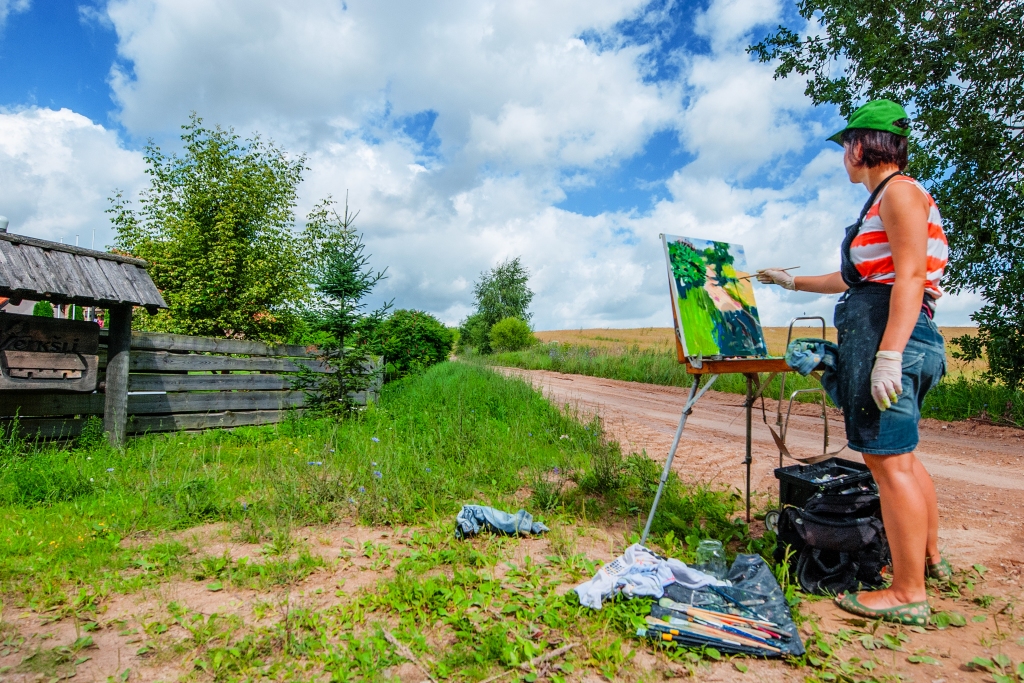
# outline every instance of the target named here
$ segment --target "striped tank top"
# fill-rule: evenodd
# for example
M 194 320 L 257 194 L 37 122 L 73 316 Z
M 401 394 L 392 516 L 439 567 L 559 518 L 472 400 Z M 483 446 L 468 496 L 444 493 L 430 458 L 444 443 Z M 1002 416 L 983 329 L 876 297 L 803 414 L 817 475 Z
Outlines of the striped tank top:
M 875 199 L 865 215 L 859 231 L 850 244 L 849 253 L 850 261 L 864 281 L 892 285 L 895 281 L 895 270 L 890 244 L 880 216 L 880 203 L 888 184 Z M 934 301 L 943 295 L 940 282 L 948 261 L 948 243 L 942 227 L 942 220 L 937 204 L 928 192 L 914 179 L 904 176 L 891 179 L 889 185 L 898 182 L 912 182 L 926 197 L 929 205 L 928 226 L 926 295 Z

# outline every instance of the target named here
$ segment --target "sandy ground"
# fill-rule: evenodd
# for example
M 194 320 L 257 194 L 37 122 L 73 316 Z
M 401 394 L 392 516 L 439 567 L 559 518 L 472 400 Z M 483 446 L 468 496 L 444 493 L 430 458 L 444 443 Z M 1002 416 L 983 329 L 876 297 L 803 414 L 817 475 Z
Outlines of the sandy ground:
M 1024 431 L 970 422 L 949 423 L 928 419 L 921 422 L 921 442 L 917 454 L 935 480 L 941 515 L 940 544 L 953 563 L 964 567 L 977 563 L 992 567 L 1024 565 Z M 568 404 L 585 413 L 599 414 L 611 436 L 622 443 L 625 451 L 644 451 L 662 462 L 666 456 L 689 390 L 550 372 L 501 368 L 503 372 L 527 378 L 557 405 Z M 685 479 L 720 482 L 743 489 L 745 476 L 744 459 L 745 425 L 741 395 L 709 391 L 700 401 L 688 421 L 672 468 Z M 767 426 L 763 422 L 759 404 L 755 412 L 752 444 L 753 462 L 751 479 L 755 509 L 772 506 L 779 493 L 773 470 L 780 465 L 778 451 Z M 795 456 L 821 454 L 824 430 L 819 408 L 805 404 L 795 407 L 786 442 Z M 845 444 L 842 416 L 837 410 L 829 409 L 830 452 Z M 765 400 L 769 424 L 775 424 L 776 401 Z M 862 462 L 860 455 L 845 449 L 839 457 Z

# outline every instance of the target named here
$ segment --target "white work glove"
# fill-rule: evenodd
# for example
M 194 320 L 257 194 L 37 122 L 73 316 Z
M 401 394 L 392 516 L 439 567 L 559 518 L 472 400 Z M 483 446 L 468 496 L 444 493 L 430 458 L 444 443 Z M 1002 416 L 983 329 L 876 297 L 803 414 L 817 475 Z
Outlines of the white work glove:
M 757 271 L 756 276 L 759 282 L 765 284 L 775 284 L 788 290 L 795 291 L 795 284 L 794 277 L 784 270 L 778 269 L 770 268 Z
M 871 391 L 872 397 L 879 410 L 883 412 L 899 401 L 898 397 L 902 392 L 902 353 L 893 351 L 878 351 L 871 375 Z

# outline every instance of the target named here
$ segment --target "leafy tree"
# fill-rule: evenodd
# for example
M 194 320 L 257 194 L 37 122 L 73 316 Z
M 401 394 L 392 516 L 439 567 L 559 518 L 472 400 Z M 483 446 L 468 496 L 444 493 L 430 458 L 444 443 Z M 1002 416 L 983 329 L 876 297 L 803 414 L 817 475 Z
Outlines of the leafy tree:
M 521 263 L 520 256 L 511 260 L 507 260 L 482 274 L 474 288 L 478 311 L 484 315 L 487 322 L 492 326 L 501 320 L 510 317 L 516 317 L 528 322 L 532 316 L 528 309 L 534 295 L 527 285 L 529 278 L 529 272 Z
M 375 271 L 370 265 L 361 236 L 351 227 L 359 212 L 351 213 L 346 202 L 343 215 L 338 215 L 329 199 L 317 207 L 309 216 L 307 229 L 319 249 L 308 266 L 312 274 L 314 301 L 306 310 L 306 318 L 312 320 L 315 328 L 330 334 L 319 358 L 336 372 L 329 374 L 302 373 L 297 385 L 307 390 L 312 409 L 329 413 L 344 413 L 354 408 L 353 394 L 365 390 L 374 380 L 374 376 L 367 371 L 373 359 L 369 340 L 392 304 L 388 303 L 368 313 L 366 299 L 385 275 L 385 271 Z
M 510 317 L 500 321 L 493 326 L 490 331 L 490 347 L 496 351 L 518 351 L 534 345 L 537 341 L 528 323 L 518 318 Z
M 304 157 L 289 158 L 284 151 L 256 136 L 243 142 L 231 129 L 207 128 L 194 112 L 181 134 L 183 153 L 167 155 L 150 140 L 144 153 L 151 185 L 140 194 L 138 210 L 119 191 L 111 200 L 110 212 L 117 232 L 115 248 L 150 261 L 149 272 L 170 307 L 156 316 L 139 315 L 142 326 L 185 334 L 276 340 L 286 336 L 296 320 L 295 306 L 309 294 L 306 243 L 292 232 L 296 191 L 305 163 Z
M 52 305 L 46 301 L 39 301 L 34 304 L 33 308 L 32 315 L 36 316 L 53 318 L 54 316 Z
M 377 327 L 374 333 L 374 347 L 385 359 L 388 380 L 397 379 L 412 373 L 419 372 L 435 364 L 445 361 L 451 352 L 454 339 L 454 332 L 433 316 L 423 311 L 399 309 L 395 311 Z
M 973 316 L 981 331 L 977 340 L 957 339 L 968 358 L 987 351 L 991 379 L 999 378 L 1011 387 L 1024 387 L 1024 135 L 1024 3 L 1014 0 L 913 0 L 897 3 L 874 0 L 797 0 L 799 14 L 818 25 L 804 36 L 784 27 L 749 49 L 763 61 L 779 60 L 775 77 L 807 76 L 806 94 L 817 104 L 834 103 L 847 115 L 866 99 L 884 97 L 908 104 L 915 113 L 915 128 L 911 142 L 911 173 L 927 185 L 943 211 L 951 250 L 948 286 L 951 291 L 974 289 L 982 294 L 987 304 Z
M 489 331 L 494 325 L 505 318 L 518 318 L 528 322 L 532 316 L 528 309 L 534 295 L 528 286 L 529 272 L 522 264 L 520 257 L 505 261 L 488 271 L 481 273 L 480 278 L 474 285 L 474 294 L 476 299 L 477 311 L 466 319 L 460 327 L 460 344 L 469 344 L 484 353 L 490 352 Z

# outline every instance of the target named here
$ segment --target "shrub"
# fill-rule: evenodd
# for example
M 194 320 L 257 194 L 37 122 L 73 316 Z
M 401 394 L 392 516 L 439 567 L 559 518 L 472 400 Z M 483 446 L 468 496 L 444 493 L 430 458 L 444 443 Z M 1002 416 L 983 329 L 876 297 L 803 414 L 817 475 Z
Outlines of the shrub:
M 436 318 L 423 311 L 402 309 L 396 311 L 376 328 L 377 349 L 385 358 L 387 379 L 397 379 L 412 373 L 420 371 L 447 359 L 452 350 L 454 339 L 454 331 L 448 328 Z
M 54 314 L 50 303 L 45 301 L 39 301 L 34 304 L 32 315 L 42 317 L 48 317 L 53 318 Z
M 537 342 L 528 324 L 522 319 L 510 317 L 498 322 L 492 327 L 489 334 L 491 348 L 496 351 L 518 351 L 533 345 Z
M 487 353 L 491 352 L 489 334 L 491 327 L 483 314 L 478 312 L 470 315 L 462 322 L 458 330 L 458 343 L 457 352 L 461 354 L 466 352 L 469 348 L 481 353 Z

